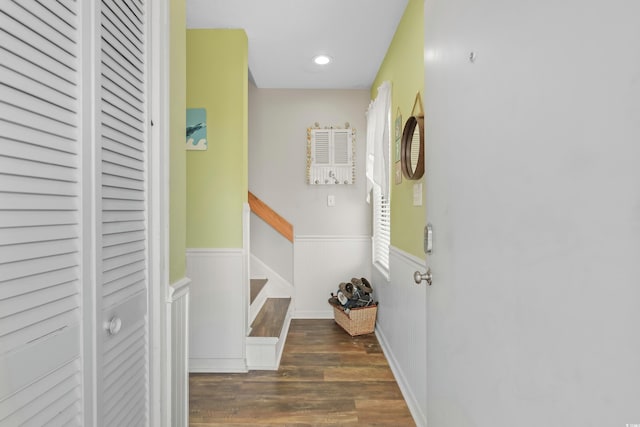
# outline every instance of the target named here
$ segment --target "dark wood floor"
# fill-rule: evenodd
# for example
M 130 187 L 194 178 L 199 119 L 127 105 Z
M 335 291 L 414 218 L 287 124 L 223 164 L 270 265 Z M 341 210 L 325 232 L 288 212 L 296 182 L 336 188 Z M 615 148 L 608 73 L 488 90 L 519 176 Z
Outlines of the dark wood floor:
M 190 379 L 190 426 L 316 426 L 329 425 L 352 426 L 414 426 L 415 424 L 374 334 L 365 335 L 352 338 L 331 320 L 310 320 L 294 319 L 291 324 L 279 371 L 253 371 L 246 374 L 191 374 Z
M 251 326 L 252 328 L 250 336 L 255 337 L 279 337 L 283 328 L 290 303 L 291 298 L 268 298 L 259 312 Z

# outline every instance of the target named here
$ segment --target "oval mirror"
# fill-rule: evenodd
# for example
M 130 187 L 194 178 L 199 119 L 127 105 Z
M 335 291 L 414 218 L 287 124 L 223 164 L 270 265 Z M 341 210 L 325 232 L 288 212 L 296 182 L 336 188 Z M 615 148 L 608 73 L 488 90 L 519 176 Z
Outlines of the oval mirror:
M 401 165 L 403 173 L 406 179 L 413 180 L 420 179 L 424 173 L 424 115 L 410 116 L 406 122 L 403 131 L 401 142 Z

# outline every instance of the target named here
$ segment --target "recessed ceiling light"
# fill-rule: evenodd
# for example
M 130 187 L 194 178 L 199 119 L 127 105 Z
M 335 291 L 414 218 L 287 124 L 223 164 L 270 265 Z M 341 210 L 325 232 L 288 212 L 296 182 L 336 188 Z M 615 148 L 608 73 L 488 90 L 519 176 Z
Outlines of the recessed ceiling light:
M 319 55 L 313 58 L 314 62 L 319 65 L 325 65 L 329 64 L 332 60 L 332 58 L 326 55 Z

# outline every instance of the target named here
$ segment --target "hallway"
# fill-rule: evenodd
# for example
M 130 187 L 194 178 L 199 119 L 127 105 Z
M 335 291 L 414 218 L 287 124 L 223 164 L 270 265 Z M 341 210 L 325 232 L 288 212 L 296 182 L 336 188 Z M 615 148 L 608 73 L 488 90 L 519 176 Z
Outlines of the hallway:
M 373 334 L 352 338 L 332 320 L 293 319 L 291 323 L 279 371 L 253 371 L 246 374 L 190 374 L 190 426 L 231 426 L 235 425 L 304 426 L 327 425 L 354 426 L 358 425 L 397 426 L 414 426 L 414 422 L 376 338 Z

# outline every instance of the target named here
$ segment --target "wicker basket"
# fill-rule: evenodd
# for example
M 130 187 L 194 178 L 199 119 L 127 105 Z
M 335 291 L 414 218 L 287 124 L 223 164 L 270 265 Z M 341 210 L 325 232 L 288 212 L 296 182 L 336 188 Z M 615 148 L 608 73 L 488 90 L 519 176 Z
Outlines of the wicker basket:
M 352 336 L 367 334 L 374 332 L 377 312 L 377 305 L 366 307 L 351 309 L 348 314 L 344 312 L 342 308 L 332 305 L 334 310 L 334 318 L 337 324 L 341 326 L 344 330 Z

